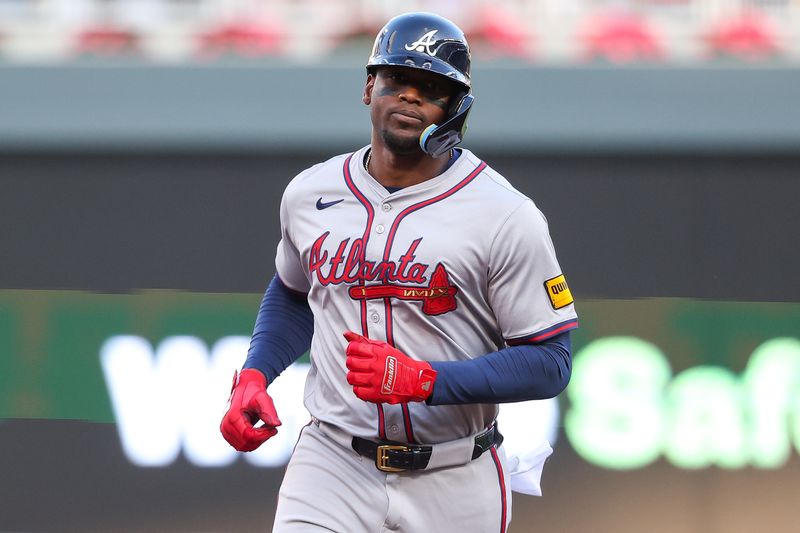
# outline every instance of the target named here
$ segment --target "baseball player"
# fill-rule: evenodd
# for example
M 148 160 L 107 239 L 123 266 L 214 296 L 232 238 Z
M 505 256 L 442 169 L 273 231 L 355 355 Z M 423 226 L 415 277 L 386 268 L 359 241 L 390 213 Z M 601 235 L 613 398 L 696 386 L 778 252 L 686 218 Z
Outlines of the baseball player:
M 427 12 L 395 16 L 379 33 L 368 61 L 363 101 L 371 109 L 371 144 L 352 153 L 338 156 L 305 170 L 288 184 L 280 205 L 281 237 L 276 256 L 276 273 L 263 298 L 246 362 L 236 377 L 221 430 L 228 442 L 239 451 L 252 451 L 277 432 L 280 422 L 267 388 L 284 369 L 310 348 L 311 364 L 305 390 L 305 404 L 313 418 L 301 433 L 280 489 L 274 531 L 394 532 L 505 531 L 511 519 L 510 484 L 496 418 L 499 403 L 556 397 L 568 384 L 571 367 L 569 331 L 578 325 L 572 297 L 558 263 L 545 218 L 533 203 L 468 149 L 458 148 L 472 104 L 469 48 L 463 32 L 450 21 Z

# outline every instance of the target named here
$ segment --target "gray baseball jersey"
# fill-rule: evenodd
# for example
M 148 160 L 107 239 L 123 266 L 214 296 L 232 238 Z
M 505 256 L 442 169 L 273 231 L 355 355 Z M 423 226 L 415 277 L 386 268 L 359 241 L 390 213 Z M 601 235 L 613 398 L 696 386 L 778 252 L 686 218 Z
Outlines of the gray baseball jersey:
M 572 299 L 556 258 L 544 217 L 531 200 L 513 188 L 505 179 L 466 149 L 444 173 L 427 181 L 390 193 L 364 170 L 364 159 L 368 146 L 352 154 L 338 156 L 304 171 L 288 185 L 281 203 L 281 236 L 276 259 L 277 274 L 289 288 L 306 293 L 314 316 L 314 333 L 311 348 L 311 369 L 306 383 L 305 405 L 313 416 L 354 436 L 414 443 L 434 444 L 474 435 L 490 425 L 498 412 L 495 404 L 429 406 L 423 402 L 395 405 L 367 403 L 356 397 L 346 379 L 344 331 L 351 330 L 392 344 L 411 357 L 431 361 L 455 361 L 479 357 L 515 341 L 535 341 L 576 326 L 577 319 Z

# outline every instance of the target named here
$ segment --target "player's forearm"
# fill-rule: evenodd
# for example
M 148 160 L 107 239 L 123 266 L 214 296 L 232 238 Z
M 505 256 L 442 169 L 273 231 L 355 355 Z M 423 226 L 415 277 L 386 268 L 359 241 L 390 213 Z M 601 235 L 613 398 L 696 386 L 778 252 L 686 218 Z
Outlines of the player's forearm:
M 309 349 L 313 332 L 313 315 L 305 297 L 293 291 L 284 285 L 277 274 L 272 280 L 262 300 L 244 368 L 255 368 L 264 373 L 270 383 L 284 370 Z
M 509 347 L 472 360 L 440 362 L 431 362 L 431 366 L 438 373 L 433 392 L 428 401 L 430 405 L 478 403 L 501 403 L 550 398 L 557 396 L 568 384 L 571 374 L 571 352 L 570 332 L 565 332 L 542 343 Z

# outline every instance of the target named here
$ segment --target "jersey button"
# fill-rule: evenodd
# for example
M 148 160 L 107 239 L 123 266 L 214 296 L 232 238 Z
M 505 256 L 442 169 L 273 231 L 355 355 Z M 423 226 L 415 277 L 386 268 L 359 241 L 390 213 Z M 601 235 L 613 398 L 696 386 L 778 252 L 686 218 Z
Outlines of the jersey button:
M 399 426 L 395 424 L 394 424 L 390 426 L 390 433 L 394 434 L 398 434 L 400 430 Z
M 392 208 L 391 204 L 387 203 L 383 203 L 385 204 L 382 204 L 382 210 L 386 212 L 390 211 Z
M 382 224 L 378 224 L 375 228 L 376 233 L 381 234 L 383 233 L 385 229 L 383 225 Z
M 376 323 L 380 321 L 380 315 L 377 313 L 373 313 L 370 318 L 371 318 L 372 322 Z

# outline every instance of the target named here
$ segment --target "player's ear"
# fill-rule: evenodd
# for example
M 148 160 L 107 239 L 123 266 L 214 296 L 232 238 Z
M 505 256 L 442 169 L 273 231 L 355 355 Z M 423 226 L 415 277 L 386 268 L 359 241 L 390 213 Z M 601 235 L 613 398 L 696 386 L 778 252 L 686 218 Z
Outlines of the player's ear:
M 367 75 L 367 77 L 364 92 L 363 97 L 362 95 L 362 100 L 366 105 L 370 105 L 371 101 L 371 97 L 374 86 L 375 80 L 375 76 L 371 73 Z

